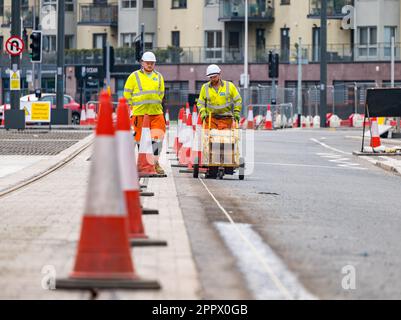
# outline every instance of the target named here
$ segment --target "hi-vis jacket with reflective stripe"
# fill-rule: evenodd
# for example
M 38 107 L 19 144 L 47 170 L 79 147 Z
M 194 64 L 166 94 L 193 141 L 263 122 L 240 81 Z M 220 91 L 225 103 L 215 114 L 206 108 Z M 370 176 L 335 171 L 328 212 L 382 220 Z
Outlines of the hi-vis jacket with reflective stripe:
M 151 75 L 147 75 L 144 71 L 139 70 L 132 73 L 128 78 L 125 84 L 124 91 L 124 96 L 127 100 L 129 105 L 131 106 L 132 114 L 135 116 L 148 114 L 149 115 L 156 115 L 163 114 L 162 100 L 163 100 L 165 88 L 164 84 L 164 80 L 161 74 L 155 71 Z
M 232 109 L 234 109 L 234 114 L 240 114 L 242 107 L 242 99 L 237 89 L 233 83 L 228 81 L 222 81 L 222 82 L 217 92 L 212 86 L 210 82 L 207 83 L 202 86 L 197 104 L 200 114 L 209 114 L 210 112 L 213 114 L 223 116 L 233 116 Z

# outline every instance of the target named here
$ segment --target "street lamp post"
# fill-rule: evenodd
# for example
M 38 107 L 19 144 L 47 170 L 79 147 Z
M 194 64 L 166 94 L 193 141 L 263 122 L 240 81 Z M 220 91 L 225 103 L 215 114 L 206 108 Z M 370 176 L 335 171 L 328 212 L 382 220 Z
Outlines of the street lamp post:
M 244 82 L 244 98 L 245 106 L 247 106 L 248 102 L 248 80 L 249 82 L 248 75 L 248 0 L 245 0 L 245 31 L 244 40 L 245 38 L 244 45 L 244 78 L 243 76 Z

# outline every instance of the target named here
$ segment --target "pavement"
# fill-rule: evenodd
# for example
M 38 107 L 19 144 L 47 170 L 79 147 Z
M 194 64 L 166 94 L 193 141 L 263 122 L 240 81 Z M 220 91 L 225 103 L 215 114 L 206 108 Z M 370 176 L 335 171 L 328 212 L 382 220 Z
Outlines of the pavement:
M 74 291 L 52 290 L 55 278 L 65 278 L 73 269 L 87 189 L 93 135 L 89 135 L 56 155 L 41 157 L 22 155 L 13 157 L 0 155 L 0 159 L 3 175 L 0 181 L 0 216 L 1 222 L 0 235 L 0 299 L 90 299 L 91 295 L 86 291 Z M 148 179 L 140 182 L 147 185 L 147 191 L 154 192 L 155 196 L 143 198 L 144 208 L 158 208 L 159 215 L 143 216 L 146 233 L 152 238 L 168 241 L 168 247 L 136 247 L 131 251 L 136 274 L 141 278 L 159 281 L 163 289 L 154 291 L 132 291 L 122 290 L 100 291 L 96 299 L 201 299 L 201 289 L 175 187 L 173 176 L 166 157 L 162 157 L 162 163 L 169 177 L 162 179 Z M 22 188 L 16 189 L 28 181 L 32 183 Z

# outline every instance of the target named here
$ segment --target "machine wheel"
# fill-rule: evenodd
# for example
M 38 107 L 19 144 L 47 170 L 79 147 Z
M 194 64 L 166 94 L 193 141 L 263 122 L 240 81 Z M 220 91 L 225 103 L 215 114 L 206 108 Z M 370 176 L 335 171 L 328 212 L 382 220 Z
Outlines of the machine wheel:
M 199 176 L 199 169 L 198 158 L 195 158 L 194 164 L 193 167 L 193 178 L 198 178 Z
M 239 175 L 239 180 L 244 180 L 245 176 L 245 163 L 244 158 L 240 158 Z

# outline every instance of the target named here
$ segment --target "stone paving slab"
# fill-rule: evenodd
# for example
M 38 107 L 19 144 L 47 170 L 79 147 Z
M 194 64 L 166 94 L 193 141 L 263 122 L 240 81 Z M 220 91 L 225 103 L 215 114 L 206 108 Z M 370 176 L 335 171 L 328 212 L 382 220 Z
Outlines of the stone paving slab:
M 88 175 L 91 161 L 85 161 L 92 155 L 89 147 L 68 164 L 37 182 L 25 188 L 0 198 L 0 277 L 0 299 L 87 299 L 91 296 L 86 292 L 77 291 L 47 290 L 41 287 L 48 278 L 52 284 L 53 275 L 64 278 L 71 272 L 75 260 L 77 243 L 79 236 L 87 189 Z M 167 247 L 137 248 L 132 249 L 134 264 L 138 275 L 144 278 L 158 280 L 163 287 L 160 291 L 101 291 L 98 299 L 200 299 L 200 286 L 175 188 L 171 168 L 164 162 L 163 164 L 168 174 L 168 179 L 149 179 L 148 191 L 155 192 L 155 197 L 144 198 L 144 207 L 160 209 L 160 215 L 143 217 L 147 234 L 151 237 L 169 241 Z

